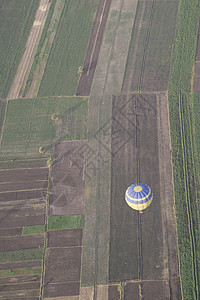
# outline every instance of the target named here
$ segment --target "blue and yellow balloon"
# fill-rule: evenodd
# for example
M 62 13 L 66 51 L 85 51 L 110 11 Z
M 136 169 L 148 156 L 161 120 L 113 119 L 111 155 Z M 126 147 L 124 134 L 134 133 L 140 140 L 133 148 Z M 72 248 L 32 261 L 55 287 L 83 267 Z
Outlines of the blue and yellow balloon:
M 141 183 L 135 183 L 137 184 L 133 184 L 127 188 L 125 195 L 125 199 L 128 205 L 133 209 L 137 210 L 141 212 L 148 207 L 151 203 L 153 199 L 153 194 L 151 189 L 148 185 Z

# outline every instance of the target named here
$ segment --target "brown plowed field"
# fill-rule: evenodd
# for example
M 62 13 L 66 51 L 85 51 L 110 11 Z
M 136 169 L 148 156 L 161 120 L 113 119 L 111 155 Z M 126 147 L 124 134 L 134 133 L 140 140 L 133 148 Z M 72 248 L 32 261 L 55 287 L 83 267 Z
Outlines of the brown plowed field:
M 26 249 L 39 247 L 43 247 L 44 245 L 44 236 L 40 235 L 33 235 L 35 236 L 31 236 L 9 237 L 1 237 L 0 244 L 0 251 L 15 250 Z
M 39 300 L 39 291 L 38 289 L 36 290 L 23 290 L 7 291 L 3 292 L 5 291 L 0 292 L 0 298 L 2 299 L 9 300 L 7 299 L 17 300 L 21 299 L 32 300 Z
M 42 180 L 40 181 L 31 182 L 33 181 L 27 181 L 25 185 L 25 182 L 18 182 L 6 183 L 2 183 L 0 184 L 0 188 L 1 192 L 21 190 L 25 190 L 40 189 L 46 189 L 47 187 L 48 182 L 44 180 L 43 182 Z
M 104 30 L 105 28 L 109 10 L 111 2 L 111 0 L 100 0 L 94 23 L 93 26 L 87 51 L 84 63 L 83 70 L 81 75 L 76 93 L 76 95 L 83 96 L 89 96 L 92 83 L 97 63 L 100 49 L 103 37 Z
M 55 247 L 78 246 L 82 246 L 82 229 L 71 229 L 73 230 L 68 229 L 66 230 L 60 230 L 48 231 L 47 234 L 47 247 Z
M 1 183 L 6 182 L 16 182 L 23 181 L 21 182 L 31 181 L 35 181 L 44 180 L 45 177 L 47 181 L 48 175 L 48 168 L 35 168 L 33 169 L 18 169 L 12 170 L 14 169 L 6 170 L 0 170 L 0 181 Z
M 135 300 L 139 300 L 141 299 L 140 292 L 140 284 L 138 283 L 129 283 L 125 285 L 124 290 L 124 300 L 130 300 L 134 299 Z
M 80 283 L 78 282 L 71 282 L 69 283 L 64 283 L 48 284 L 45 287 L 44 297 L 50 297 L 50 298 L 54 297 L 71 296 L 79 295 L 80 287 Z M 58 299 L 60 298 L 56 298 L 54 299 Z
M 28 276 L 18 276 L 14 277 L 0 278 L 0 285 L 5 284 L 11 283 L 12 284 L 21 283 L 30 282 L 28 283 L 33 282 L 40 282 L 41 276 L 42 275 L 30 275 Z
M 44 215 L 35 216 L 29 217 L 31 216 L 25 217 L 16 217 L 14 218 L 7 216 L 6 219 L 0 221 L 0 224 L 1 228 L 9 228 L 18 227 L 27 226 L 40 225 L 44 225 L 45 223 L 45 215 L 43 214 Z
M 25 290 L 30 290 L 39 289 L 40 285 L 40 282 L 31 282 L 31 283 L 15 284 L 17 283 L 13 284 L 5 285 L 0 285 L 0 292 L 3 291 L 8 291 Z
M 120 299 L 120 294 L 118 290 L 118 286 L 116 286 L 112 285 L 114 286 L 109 286 L 108 289 L 108 300 L 116 300 Z
M 0 201 L 4 201 L 6 202 L 18 200 L 23 200 L 36 199 L 38 198 L 42 200 L 43 198 L 44 200 L 44 191 L 42 190 L 32 190 L 28 191 L 16 191 L 12 192 L 0 193 Z
M 4 229 L 2 230 L 1 228 L 0 233 L 0 237 L 9 236 L 16 236 L 20 235 L 21 237 L 22 233 L 22 228 L 13 228 L 9 229 Z
M 45 283 L 45 284 L 50 283 L 67 282 L 76 281 L 80 281 L 81 253 L 81 247 L 69 247 L 65 248 L 64 247 L 60 248 L 51 248 L 47 249 L 46 262 Z
M 9 213 L 9 217 L 18 217 L 23 216 L 21 217 L 28 216 L 36 216 L 40 215 L 45 214 L 45 207 L 43 206 L 39 206 L 35 207 L 19 207 L 21 208 L 15 207 L 11 209 L 0 209 L 0 217 L 1 219 L 7 217 Z
M 85 157 L 84 150 L 86 145 L 86 141 L 74 141 L 70 142 L 62 142 L 55 145 L 54 155 L 51 178 L 50 195 L 50 215 L 64 215 L 79 214 L 83 214 L 84 202 L 84 171 Z
M 77 246 L 73 247 L 48 248 L 46 254 L 45 270 L 44 291 L 44 297 L 67 296 L 79 295 L 80 283 L 81 258 L 81 252 L 82 248 Z M 76 237 L 76 230 L 74 233 Z M 59 242 L 59 235 L 58 240 Z
M 41 267 L 42 263 L 41 261 L 26 261 L 22 262 L 2 263 L 0 265 L 0 270 L 12 269 L 23 268 L 40 267 Z

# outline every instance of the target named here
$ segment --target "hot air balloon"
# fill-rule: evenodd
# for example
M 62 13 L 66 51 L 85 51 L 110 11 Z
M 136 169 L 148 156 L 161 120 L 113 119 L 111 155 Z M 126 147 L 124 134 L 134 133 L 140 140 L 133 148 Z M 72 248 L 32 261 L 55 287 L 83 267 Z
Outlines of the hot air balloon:
M 137 184 L 133 184 L 127 188 L 125 195 L 125 199 L 128 205 L 132 208 L 141 212 L 148 207 L 151 203 L 153 199 L 153 194 L 151 189 L 148 185 L 141 183 L 135 183 Z

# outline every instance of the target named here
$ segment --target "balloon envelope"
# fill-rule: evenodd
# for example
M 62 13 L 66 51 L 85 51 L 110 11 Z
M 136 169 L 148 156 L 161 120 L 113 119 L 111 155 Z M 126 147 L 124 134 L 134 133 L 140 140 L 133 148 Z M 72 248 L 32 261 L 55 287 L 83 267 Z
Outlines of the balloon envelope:
M 151 189 L 148 185 L 141 183 L 135 183 L 137 184 L 133 184 L 127 188 L 125 195 L 125 199 L 128 205 L 133 209 L 141 211 L 147 208 L 151 203 L 153 199 L 153 194 Z

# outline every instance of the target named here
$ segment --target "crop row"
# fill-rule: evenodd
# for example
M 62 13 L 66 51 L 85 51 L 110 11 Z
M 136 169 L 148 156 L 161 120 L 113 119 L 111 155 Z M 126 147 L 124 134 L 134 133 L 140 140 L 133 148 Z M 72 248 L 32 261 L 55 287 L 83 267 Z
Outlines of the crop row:
M 17 68 L 24 51 L 26 42 L 30 31 L 39 2 L 33 0 L 29 1 L 23 0 L 18 2 L 18 8 L 15 1 L 6 0 L 5 9 L 0 9 L 0 19 L 1 25 L 0 36 L 0 40 L 2 41 L 0 49 L 0 97 L 6 98 L 17 70 Z
M 197 158 L 194 146 L 193 132 L 194 130 L 193 124 L 191 88 L 191 84 L 194 61 L 195 59 L 199 19 L 198 0 L 189 1 L 183 0 L 180 3 L 178 23 L 171 65 L 171 70 L 169 82 L 169 102 L 170 124 L 170 129 L 172 148 L 172 153 L 175 201 L 177 221 L 178 244 L 180 264 L 180 272 L 182 284 L 182 289 L 183 299 L 199 299 L 199 295 L 200 283 L 198 271 L 200 266 L 199 254 L 200 237 L 199 224 L 198 201 L 197 193 L 198 185 L 195 166 Z
M 96 0 L 91 3 L 85 0 L 81 1 L 77 0 L 71 1 L 67 0 L 65 3 L 60 21 L 47 63 L 44 75 L 39 90 L 39 96 L 69 95 L 75 95 L 79 77 L 78 71 L 79 67 L 83 65 L 84 59 L 86 53 L 88 42 L 94 19 L 94 15 L 97 8 L 98 1 Z

